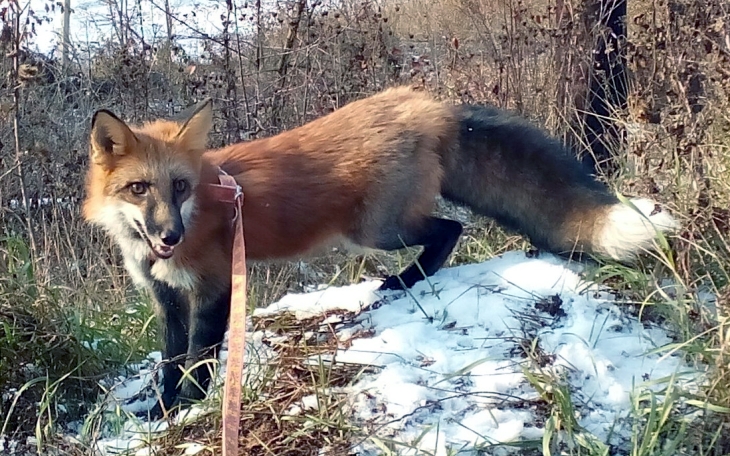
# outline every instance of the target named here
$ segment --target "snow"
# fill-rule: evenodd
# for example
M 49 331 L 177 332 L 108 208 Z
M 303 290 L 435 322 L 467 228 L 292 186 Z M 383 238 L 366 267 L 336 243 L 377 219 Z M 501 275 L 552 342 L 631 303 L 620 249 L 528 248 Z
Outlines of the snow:
M 524 374 L 532 371 L 568 386 L 580 426 L 601 441 L 622 447 L 631 437 L 631 396 L 646 389 L 661 390 L 670 380 L 684 389 L 696 389 L 704 374 L 686 365 L 679 354 L 665 354 L 660 348 L 673 342 L 665 329 L 640 321 L 624 311 L 610 291 L 584 281 L 580 274 L 582 266 L 547 254 L 529 258 L 522 252 L 510 252 L 483 263 L 443 269 L 428 280 L 417 284 L 408 292 L 379 292 L 379 280 L 288 296 L 256 312 L 256 316 L 276 316 L 288 311 L 299 320 L 321 315 L 336 331 L 340 346 L 336 353 L 311 358 L 311 363 L 332 362 L 371 367 L 353 384 L 338 391 L 347 394 L 352 421 L 366 433 L 404 444 L 397 454 L 415 454 L 419 450 L 445 455 L 457 448 L 466 449 L 493 444 L 541 439 L 546 416 L 535 404 L 540 395 Z M 250 333 L 248 358 L 273 359 L 276 355 L 271 345 L 274 335 L 265 330 Z M 151 424 L 131 425 L 129 420 L 120 434 L 101 439 L 97 448 L 120 445 L 150 431 Z M 128 400 L 150 379 L 144 367 L 139 382 L 116 388 L 115 394 L 123 409 L 133 410 L 140 405 Z M 317 407 L 317 396 L 307 396 L 288 410 L 292 416 Z M 379 454 L 377 439 L 365 439 L 355 450 L 362 455 Z M 247 372 L 248 382 L 256 379 L 255 372 Z M 525 356 L 526 351 L 537 353 L 532 358 Z
M 51 206 L 54 202 L 54 199 L 50 197 L 36 198 L 38 199 L 28 198 L 27 205 L 22 200 L 12 199 L 9 202 L 10 209 L 16 210 L 22 207 L 24 209 L 28 207 L 34 208 Z M 70 198 L 55 198 L 55 204 L 63 208 L 68 209 L 72 208 L 78 204 L 78 198 Z

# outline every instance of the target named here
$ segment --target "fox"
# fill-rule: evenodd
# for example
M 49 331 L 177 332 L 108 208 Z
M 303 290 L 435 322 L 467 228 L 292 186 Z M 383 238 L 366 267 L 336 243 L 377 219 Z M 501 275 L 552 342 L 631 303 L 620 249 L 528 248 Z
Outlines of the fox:
M 154 301 L 162 339 L 163 364 L 162 395 L 151 412 L 155 416 L 206 397 L 211 371 L 200 362 L 216 356 L 224 337 L 229 315 L 233 207 L 217 200 L 205 184 L 216 184 L 221 171 L 234 177 L 244 193 L 243 220 L 247 261 L 264 262 L 318 255 L 324 248 L 343 244 L 387 251 L 419 246 L 423 248 L 416 260 L 398 274 L 385 277 L 380 290 L 403 290 L 436 273 L 445 263 L 462 236 L 463 224 L 434 214 L 439 196 L 526 236 L 537 249 L 565 256 L 590 255 L 628 263 L 655 247 L 658 233 L 670 233 L 679 226 L 675 218 L 654 201 L 637 196 L 626 205 L 555 138 L 517 114 L 495 106 L 441 102 L 423 91 L 401 85 L 349 103 L 304 125 L 270 136 L 214 148 L 206 147 L 213 124 L 212 99 L 203 100 L 176 119 L 159 119 L 129 125 L 107 109 L 96 110 L 91 121 L 86 191 L 82 209 L 84 220 L 105 230 L 120 248 L 126 270 L 137 287 L 148 291 Z

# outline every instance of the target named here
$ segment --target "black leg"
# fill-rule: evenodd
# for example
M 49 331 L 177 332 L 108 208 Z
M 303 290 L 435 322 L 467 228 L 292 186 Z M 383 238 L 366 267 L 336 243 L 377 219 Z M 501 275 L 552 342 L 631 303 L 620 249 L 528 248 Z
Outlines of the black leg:
M 188 371 L 202 360 L 216 358 L 223 340 L 228 321 L 230 301 L 230 289 L 223 293 L 215 293 L 210 290 L 202 291 L 201 295 L 195 298 L 195 303 L 191 311 L 190 330 L 188 342 L 188 358 L 185 365 Z M 201 400 L 205 395 L 210 382 L 211 365 L 204 363 L 189 373 L 195 381 L 185 378 L 181 386 L 180 397 L 181 401 Z
M 444 263 L 453 250 L 461 235 L 463 228 L 459 222 L 451 220 L 429 217 L 415 233 L 404 233 L 397 239 L 391 239 L 376 246 L 384 250 L 396 250 L 408 246 L 422 245 L 424 248 L 417 260 L 397 276 L 389 276 L 381 286 L 380 290 L 389 290 L 409 288 L 419 281 L 424 279 L 424 272 L 426 277 L 433 275 Z
M 154 295 L 158 305 L 158 323 L 162 334 L 163 346 L 163 381 L 162 404 L 167 411 L 174 405 L 178 396 L 179 388 L 178 384 L 182 376 L 181 366 L 185 361 L 184 356 L 188 351 L 188 306 L 183 295 L 163 282 L 155 281 L 153 287 Z M 159 403 L 150 415 L 157 417 L 162 416 L 162 410 Z

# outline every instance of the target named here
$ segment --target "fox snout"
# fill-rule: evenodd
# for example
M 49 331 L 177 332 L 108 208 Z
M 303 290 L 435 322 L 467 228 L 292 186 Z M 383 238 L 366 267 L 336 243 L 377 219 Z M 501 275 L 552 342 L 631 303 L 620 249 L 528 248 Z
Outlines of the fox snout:
M 172 247 L 180 243 L 183 237 L 185 230 L 180 209 L 174 202 L 160 201 L 155 201 L 150 203 L 146 220 L 146 227 L 149 234 L 159 239 L 161 244 Z
M 164 259 L 172 257 L 174 253 L 174 248 L 181 243 L 184 237 L 185 231 L 181 213 L 177 205 L 164 202 L 152 202 L 148 207 L 145 216 L 145 233 L 150 247 L 157 257 Z

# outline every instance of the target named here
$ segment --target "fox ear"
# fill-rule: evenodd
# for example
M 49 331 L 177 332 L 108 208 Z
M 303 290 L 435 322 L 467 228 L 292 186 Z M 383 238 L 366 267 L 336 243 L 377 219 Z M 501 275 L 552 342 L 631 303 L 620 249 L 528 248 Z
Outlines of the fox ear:
M 134 134 L 126 124 L 112 113 L 106 110 L 99 110 L 93 115 L 92 122 L 90 144 L 91 142 L 91 161 L 97 164 L 106 164 L 112 157 L 126 155 L 132 148 L 136 146 L 137 140 Z
M 212 99 L 208 98 L 185 111 L 189 113 L 184 119 L 176 138 L 177 143 L 186 150 L 193 151 L 203 151 L 207 145 L 208 135 L 212 126 Z

